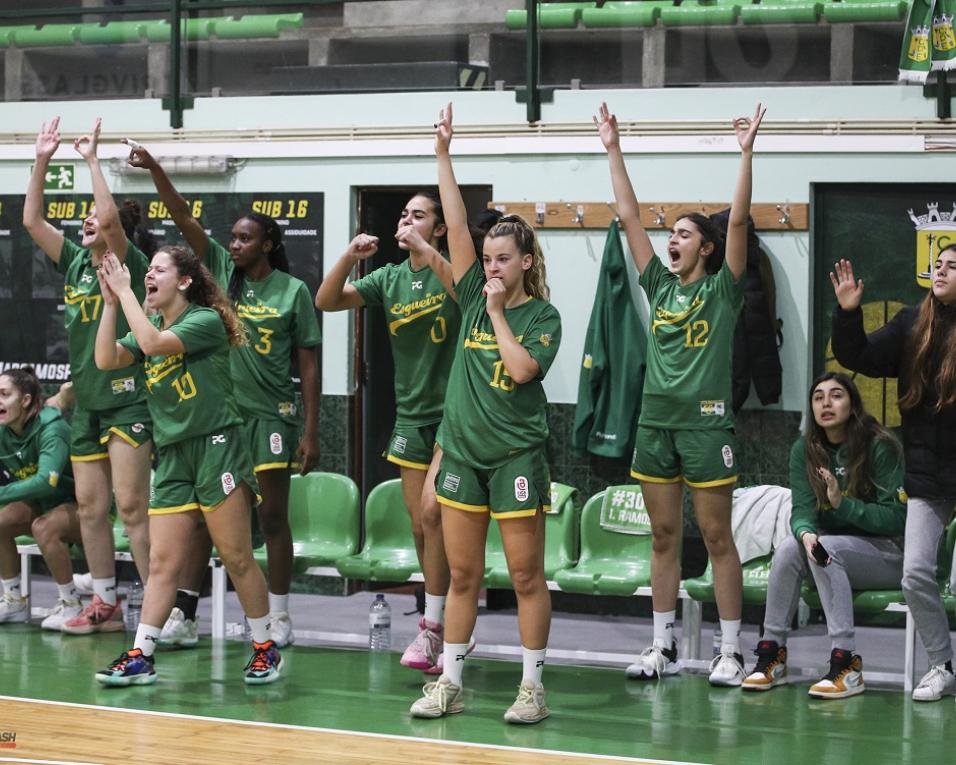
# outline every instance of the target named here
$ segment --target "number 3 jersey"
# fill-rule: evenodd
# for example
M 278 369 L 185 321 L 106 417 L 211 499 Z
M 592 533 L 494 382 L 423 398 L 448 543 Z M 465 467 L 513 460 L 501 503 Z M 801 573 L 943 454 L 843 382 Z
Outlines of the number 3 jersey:
M 420 427 L 441 422 L 446 387 L 461 323 L 461 312 L 434 271 L 428 267 L 413 271 L 409 259 L 397 264 L 388 264 L 351 283 L 367 306 L 383 306 L 394 365 L 394 386 L 396 402 L 396 426 Z
M 683 286 L 676 275 L 671 273 L 657 257 L 652 258 L 639 279 L 650 303 L 647 364 L 639 424 L 653 428 L 687 430 L 702 429 L 727 429 L 735 426 L 732 405 L 732 349 L 737 317 L 743 303 L 744 278 L 734 281 L 733 274 L 725 262 L 717 273 Z
M 143 365 L 148 393 L 147 400 L 154 427 L 154 442 L 158 448 L 198 436 L 202 436 L 242 422 L 234 397 L 230 366 L 230 347 L 220 315 L 213 309 L 190 304 L 170 326 L 162 327 L 162 315 L 149 318 L 158 328 L 171 331 L 181 340 L 186 353 L 163 356 L 145 356 L 131 332 L 118 341 Z
M 486 281 L 481 263 L 477 259 L 456 286 L 462 313 L 462 327 L 445 401 L 445 415 L 438 437 L 441 446 L 448 455 L 477 469 L 493 469 L 506 463 L 511 456 L 530 448 L 542 445 L 548 437 L 546 410 L 547 401 L 542 382 L 557 353 L 561 338 L 561 318 L 555 307 L 545 300 L 530 298 L 522 304 L 504 311 L 505 318 L 516 339 L 540 366 L 536 379 L 523 384 L 516 384 L 505 369 L 483 291 Z
M 61 250 L 57 269 L 64 277 L 64 320 L 67 333 L 71 376 L 78 405 L 87 410 L 104 411 L 144 401 L 145 395 L 142 369 L 137 365 L 115 370 L 100 370 L 95 366 L 94 357 L 95 338 L 103 311 L 103 299 L 97 275 L 97 267 L 93 265 L 91 251 L 65 238 Z M 124 263 L 130 272 L 131 287 L 141 305 L 145 299 L 144 279 L 148 265 L 148 258 L 130 242 Z M 118 311 L 116 333 L 119 338 L 130 330 L 123 311 Z
M 230 359 L 236 402 L 243 415 L 260 418 L 278 418 L 295 422 L 301 421 L 301 413 L 296 411 L 291 359 L 295 348 L 313 348 L 321 342 L 321 336 L 312 299 L 305 283 L 285 272 L 275 269 L 264 279 L 258 282 L 243 278 L 240 298 L 236 306 L 239 317 L 247 328 L 250 337 L 247 345 L 232 348 Z M 209 238 L 205 263 L 223 289 L 227 290 L 235 268 L 230 253 L 216 241 Z

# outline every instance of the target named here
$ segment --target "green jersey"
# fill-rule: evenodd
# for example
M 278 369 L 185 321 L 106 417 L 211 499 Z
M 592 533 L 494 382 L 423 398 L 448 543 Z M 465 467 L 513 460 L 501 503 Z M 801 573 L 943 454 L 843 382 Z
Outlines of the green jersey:
M 153 421 L 155 444 L 160 447 L 211 433 L 242 422 L 235 402 L 231 375 L 229 346 L 225 328 L 219 315 L 214 309 L 190 304 L 170 327 L 162 327 L 162 315 L 151 316 L 151 320 L 158 328 L 171 330 L 182 342 L 186 353 L 164 356 L 145 356 L 131 332 L 119 341 L 144 367 L 148 394 L 147 401 Z
M 732 405 L 732 349 L 737 317 L 743 303 L 744 279 L 735 280 L 726 260 L 717 273 L 683 286 L 656 256 L 652 258 L 639 279 L 650 303 L 650 329 L 647 347 L 647 364 L 639 422 L 643 426 L 664 429 L 730 429 L 734 424 Z
M 483 291 L 486 281 L 481 262 L 477 260 L 456 286 L 462 313 L 462 330 L 447 389 L 444 417 L 439 438 L 442 449 L 453 458 L 479 469 L 492 469 L 500 466 L 516 453 L 544 444 L 549 434 L 546 415 L 546 397 L 542 382 L 557 353 L 561 338 L 561 320 L 558 311 L 547 301 L 531 298 L 522 304 L 505 310 L 505 318 L 516 339 L 540 366 L 536 379 L 517 385 L 508 374 L 502 359 Z
M 427 267 L 414 272 L 408 259 L 399 264 L 389 264 L 352 283 L 367 305 L 384 307 L 394 365 L 394 384 L 396 403 L 396 425 L 417 427 L 434 424 L 441 420 L 446 387 L 455 353 L 455 341 L 461 325 L 461 312 L 434 271 Z
M 67 332 L 71 376 L 78 405 L 86 410 L 103 411 L 143 401 L 145 396 L 142 370 L 137 366 L 113 370 L 98 370 L 95 364 L 93 351 L 102 310 L 103 300 L 90 249 L 81 247 L 65 237 L 56 269 L 64 276 L 65 324 Z M 124 262 L 130 273 L 132 290 L 141 304 L 145 299 L 144 279 L 148 265 L 148 258 L 130 242 Z M 117 317 L 117 337 L 122 337 L 130 330 L 124 315 L 120 310 Z
M 865 498 L 848 496 L 847 489 L 849 480 L 845 448 L 828 446 L 829 469 L 836 479 L 843 496 L 839 508 L 833 509 L 827 502 L 824 508 L 820 506 L 806 474 L 805 439 L 802 435 L 792 446 L 789 465 L 789 476 L 792 498 L 791 529 L 798 540 L 804 532 L 874 536 L 898 537 L 903 535 L 906 521 L 906 494 L 903 488 L 904 468 L 900 448 L 884 440 L 874 439 L 869 445 L 869 463 L 873 487 L 871 496 Z
M 231 348 L 230 361 L 237 405 L 244 417 L 280 418 L 298 422 L 301 418 L 296 410 L 291 364 L 293 348 L 313 348 L 322 341 L 314 306 L 305 282 L 275 268 L 265 279 L 256 282 L 244 277 L 237 312 L 249 331 L 249 345 Z M 227 289 L 235 267 L 229 252 L 217 242 L 209 238 L 205 262 L 223 289 Z
M 65 502 L 74 500 L 74 485 L 70 460 L 70 427 L 62 418 L 59 410 L 51 407 L 45 407 L 29 421 L 22 435 L 18 436 L 8 426 L 0 426 L 0 508 L 16 501 L 24 501 L 38 505 L 41 510 L 47 510 Z

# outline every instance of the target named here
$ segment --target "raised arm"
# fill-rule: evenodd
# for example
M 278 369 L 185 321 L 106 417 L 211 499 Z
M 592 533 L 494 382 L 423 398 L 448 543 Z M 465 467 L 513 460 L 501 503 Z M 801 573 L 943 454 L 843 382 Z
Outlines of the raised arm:
M 98 145 L 101 129 L 101 119 L 98 118 L 91 133 L 80 136 L 74 140 L 74 148 L 84 159 L 89 167 L 94 196 L 95 211 L 99 229 L 108 247 L 121 262 L 125 260 L 128 244 L 128 240 L 119 218 L 119 212 L 106 181 L 97 155 Z
M 425 258 L 429 268 L 434 272 L 453 299 L 458 300 L 455 291 L 451 264 L 417 232 L 414 226 L 406 226 L 398 230 L 395 236 L 398 241 L 407 244 L 409 248 Z
M 193 217 L 190 206 L 174 186 L 162 167 L 145 147 L 125 137 L 122 141 L 130 147 L 130 153 L 127 160 L 129 165 L 148 169 L 161 201 L 165 205 L 188 245 L 201 260 L 205 261 L 208 244 L 208 237 L 200 222 Z
M 766 110 L 758 104 L 753 118 L 739 117 L 734 120 L 734 128 L 741 150 L 740 166 L 728 223 L 726 246 L 726 262 L 737 282 L 746 270 L 747 250 L 747 224 L 751 206 L 753 145 L 761 122 Z
M 475 247 L 468 224 L 466 208 L 454 174 L 450 154 L 450 145 L 453 133 L 452 123 L 453 113 L 451 101 L 441 110 L 435 128 L 435 149 L 438 167 L 439 189 L 446 225 L 453 281 L 457 283 L 465 275 L 476 259 Z
M 49 125 L 44 124 L 36 138 L 36 159 L 25 196 L 23 215 L 23 224 L 33 240 L 55 264 L 59 262 L 64 239 L 63 234 L 46 220 L 43 212 L 44 200 L 44 184 L 49 162 L 60 144 L 60 135 L 58 129 L 60 118 L 56 116 Z
M 610 113 L 606 104 L 602 102 L 599 111 L 599 115 L 593 118 L 603 144 L 608 154 L 612 185 L 617 207 L 617 211 L 634 261 L 638 270 L 641 274 L 655 256 L 649 239 L 640 219 L 639 204 L 628 175 L 620 145 L 618 126 L 615 115 Z
M 94 348 L 94 360 L 98 369 L 107 370 L 122 368 L 131 365 L 135 359 L 128 349 L 116 342 L 116 321 L 118 306 L 117 300 L 106 279 L 103 269 L 99 269 L 97 273 L 102 295 L 104 299 L 103 313 L 97 329 Z
M 321 310 L 331 312 L 345 310 L 364 306 L 365 302 L 362 296 L 353 285 L 346 281 L 357 263 L 370 257 L 377 252 L 379 241 L 378 237 L 360 233 L 350 243 L 346 251 L 327 274 L 318 288 L 315 299 L 315 306 Z

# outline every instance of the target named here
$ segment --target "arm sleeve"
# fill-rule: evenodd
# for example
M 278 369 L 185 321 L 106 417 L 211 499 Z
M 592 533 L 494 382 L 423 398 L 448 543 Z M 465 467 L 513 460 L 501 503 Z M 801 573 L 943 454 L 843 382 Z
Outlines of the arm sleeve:
M 299 286 L 296 292 L 294 304 L 294 311 L 293 343 L 296 348 L 310 348 L 318 345 L 322 342 L 322 338 L 314 305 L 306 285 L 300 282 Z
M 845 495 L 838 508 L 832 511 L 838 519 L 871 534 L 892 537 L 903 535 L 905 527 L 905 493 L 902 488 L 904 471 L 901 455 L 894 445 L 885 441 L 876 441 L 871 448 L 871 463 L 872 477 L 876 490 L 874 498 L 868 501 Z
M 363 277 L 352 282 L 352 285 L 360 295 L 367 306 L 380 306 L 384 304 L 385 298 L 385 283 L 388 272 L 388 265 L 375 270 Z
M 194 312 L 169 328 L 182 342 L 187 353 L 196 353 L 224 346 L 228 343 L 224 326 L 218 313 L 213 309 L 202 309 Z
M 65 236 L 64 237 L 60 253 L 60 258 L 56 265 L 57 271 L 62 274 L 66 273 L 74 259 L 82 252 L 82 248 L 77 244 Z
M 655 256 L 649 262 L 640 276 L 639 283 L 644 290 L 649 302 L 653 297 L 660 288 L 668 272 L 660 259 Z
M 61 420 L 44 428 L 40 435 L 40 445 L 37 472 L 28 478 L 0 486 L 0 506 L 16 501 L 42 500 L 55 494 L 59 480 L 69 460 L 69 428 Z
M 804 532 L 817 533 L 816 519 L 818 511 L 817 500 L 807 477 L 804 449 L 804 439 L 800 438 L 796 441 L 791 449 L 789 464 L 789 478 L 792 496 L 791 529 L 798 541 Z
M 561 321 L 560 316 L 556 309 L 549 303 L 539 319 L 532 323 L 522 340 L 521 344 L 539 365 L 539 372 L 535 379 L 540 380 L 544 378 L 555 358 L 561 341 Z
M 746 271 L 736 280 L 726 260 L 725 259 L 716 275 L 718 282 L 720 294 L 724 296 L 730 303 L 732 308 L 735 312 L 739 311 L 743 306 L 747 276 Z
M 458 304 L 463 313 L 466 306 L 470 305 L 483 297 L 483 290 L 486 283 L 482 264 L 480 260 L 476 260 L 462 277 L 455 285 L 458 298 Z
M 230 279 L 235 268 L 228 250 L 222 245 L 211 237 L 208 237 L 205 257 L 202 262 L 210 271 L 216 280 L 223 289 L 227 289 Z
M 117 342 L 129 351 L 133 355 L 135 362 L 140 363 L 145 359 L 145 355 L 139 346 L 131 330 L 126 336 L 117 340 Z
M 862 308 L 851 311 L 844 311 L 837 305 L 832 318 L 832 350 L 838 362 L 846 368 L 871 377 L 898 377 L 905 345 L 909 334 L 911 309 L 903 308 L 886 325 L 869 335 L 864 332 Z

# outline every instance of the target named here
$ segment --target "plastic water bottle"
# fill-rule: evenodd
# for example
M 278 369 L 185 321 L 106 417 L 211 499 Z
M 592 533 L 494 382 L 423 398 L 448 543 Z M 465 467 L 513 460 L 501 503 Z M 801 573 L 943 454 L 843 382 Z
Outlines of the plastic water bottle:
M 144 594 L 144 589 L 142 584 L 139 579 L 135 579 L 130 585 L 127 590 L 125 624 L 127 631 L 135 633 L 140 623 Z
M 391 639 L 391 610 L 383 594 L 379 593 L 369 609 L 369 650 L 374 651 L 385 651 L 390 649 Z

